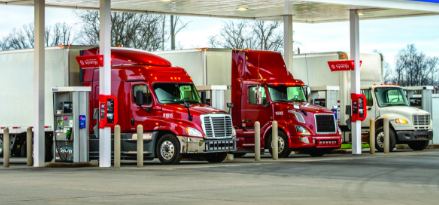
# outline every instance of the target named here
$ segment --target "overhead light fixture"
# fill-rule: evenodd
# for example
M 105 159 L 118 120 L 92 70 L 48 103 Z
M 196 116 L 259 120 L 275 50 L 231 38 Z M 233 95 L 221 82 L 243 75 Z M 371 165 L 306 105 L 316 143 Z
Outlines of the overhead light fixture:
M 173 0 L 160 0 L 164 2 L 169 2 Z
M 238 7 L 237 10 L 240 11 L 245 11 L 249 9 L 245 7 L 244 7 Z
M 359 16 L 363 16 L 365 14 L 361 12 L 358 13 Z

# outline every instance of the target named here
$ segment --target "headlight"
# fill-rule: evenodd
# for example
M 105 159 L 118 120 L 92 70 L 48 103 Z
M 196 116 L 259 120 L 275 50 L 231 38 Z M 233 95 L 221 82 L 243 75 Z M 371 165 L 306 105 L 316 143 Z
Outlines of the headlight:
M 339 135 L 342 135 L 342 132 L 340 128 L 338 126 L 338 131 Z
M 433 123 L 432 119 L 430 119 L 431 123 L 432 126 L 433 124 Z
M 198 130 L 194 128 L 190 127 L 186 127 L 186 134 L 189 136 L 202 137 L 202 133 Z
M 298 125 L 295 125 L 295 128 L 298 135 L 310 135 L 310 133 L 307 129 L 302 126 Z
M 236 131 L 234 127 L 231 127 L 233 128 L 232 135 L 232 136 L 236 136 Z
M 405 119 L 395 119 L 395 122 L 399 124 L 408 124 L 408 121 Z

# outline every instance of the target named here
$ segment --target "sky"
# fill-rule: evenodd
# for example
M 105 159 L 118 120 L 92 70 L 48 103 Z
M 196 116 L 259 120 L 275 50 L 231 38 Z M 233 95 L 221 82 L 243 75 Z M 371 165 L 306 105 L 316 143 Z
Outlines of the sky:
M 424 17 L 415 17 L 391 19 L 371 20 L 364 20 L 360 21 L 360 52 L 367 53 L 373 52 L 375 49 L 383 53 L 386 62 L 393 68 L 395 63 L 395 57 L 401 49 L 405 48 L 409 44 L 415 44 L 419 51 L 423 52 L 428 56 L 435 56 L 439 57 L 439 16 L 426 16 Z M 349 52 L 349 22 L 337 22 L 335 23 L 323 23 L 315 24 L 293 23 L 293 30 L 295 31 L 294 38 L 294 42 L 301 42 L 296 46 L 300 47 L 301 53 L 339 51 Z M 223 22 L 230 19 L 225 19 L 206 17 L 184 17 L 184 21 L 191 21 L 188 27 L 177 35 L 176 39 L 184 48 L 207 47 L 207 37 L 218 34 Z M 0 37 L 7 35 L 14 28 L 20 28 L 25 24 L 33 22 L 33 7 L 25 6 L 0 5 Z M 75 10 L 58 8 L 46 8 L 46 25 L 52 25 L 58 22 L 66 22 L 72 24 L 78 23 L 74 14 Z

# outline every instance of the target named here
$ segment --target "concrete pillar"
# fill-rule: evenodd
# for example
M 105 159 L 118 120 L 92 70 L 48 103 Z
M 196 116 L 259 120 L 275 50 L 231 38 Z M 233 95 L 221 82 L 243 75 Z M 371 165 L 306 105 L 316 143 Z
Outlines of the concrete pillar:
M 110 28 L 111 22 L 111 0 L 100 0 L 100 54 L 104 56 L 104 67 L 100 67 L 99 74 L 100 86 L 99 90 L 100 94 L 107 95 L 111 95 L 111 32 Z M 111 128 L 107 127 L 99 130 L 99 167 L 111 167 Z
M 370 150 L 370 154 L 375 154 L 375 135 L 376 137 L 375 130 L 375 120 L 376 119 L 372 118 L 370 120 L 370 129 L 369 138 Z
M 390 134 L 389 131 L 389 119 L 390 118 L 386 117 L 384 119 L 384 124 L 383 128 L 384 134 L 384 153 L 387 154 L 389 153 L 390 149 L 389 134 Z
M 284 14 L 283 18 L 284 30 L 284 58 L 287 69 L 292 73 L 293 73 L 293 15 L 292 4 L 288 1 L 284 1 Z
M 254 125 L 255 129 L 255 140 L 254 138 L 255 142 L 255 161 L 260 161 L 260 156 L 261 152 L 260 154 L 261 149 L 260 140 L 260 124 L 257 120 Z
M 143 153 L 144 153 L 143 144 L 144 140 L 143 139 L 143 125 L 138 125 L 137 128 L 137 167 L 143 167 L 144 160 Z
M 272 124 L 272 154 L 273 160 L 277 160 L 278 158 L 278 145 L 279 141 L 278 134 L 278 125 L 277 121 L 273 121 Z
M 5 167 L 9 167 L 10 143 L 9 128 L 5 128 L 4 130 L 3 137 L 3 166 Z
M 360 94 L 360 66 L 359 60 L 360 62 L 359 35 L 359 16 L 356 10 L 352 9 L 350 12 L 350 55 L 351 60 L 354 60 L 355 70 L 351 71 L 351 93 Z M 362 150 L 361 135 L 361 121 L 352 122 L 352 154 L 361 154 Z
M 45 46 L 44 40 L 45 36 L 45 0 L 34 0 L 34 127 L 34 167 L 40 167 L 44 166 L 45 160 L 45 114 L 44 110 L 45 106 Z

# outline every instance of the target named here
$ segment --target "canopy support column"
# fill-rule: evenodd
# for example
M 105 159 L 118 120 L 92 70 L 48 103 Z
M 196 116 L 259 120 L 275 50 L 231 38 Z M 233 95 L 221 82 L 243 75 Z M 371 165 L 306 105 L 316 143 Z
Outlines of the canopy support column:
M 350 12 L 350 59 L 354 61 L 354 65 L 355 70 L 351 71 L 351 93 L 360 94 L 360 60 L 359 37 L 359 16 L 356 10 L 351 9 Z M 352 130 L 351 128 L 352 134 L 352 154 L 362 154 L 361 127 L 361 121 L 356 121 L 351 124 Z
M 283 18 L 284 30 L 284 58 L 287 70 L 293 73 L 293 15 L 292 4 L 288 1 L 284 1 L 284 14 Z
M 34 0 L 34 125 L 33 129 L 34 133 L 34 167 L 44 167 L 45 163 L 45 95 L 45 45 L 44 41 L 45 35 L 45 0 Z
M 99 93 L 102 95 L 111 95 L 111 32 L 110 28 L 111 22 L 111 0 L 100 0 L 100 45 L 99 49 L 100 55 L 103 55 L 104 62 L 104 66 L 99 68 Z M 106 127 L 99 129 L 99 167 L 111 167 L 111 127 Z

